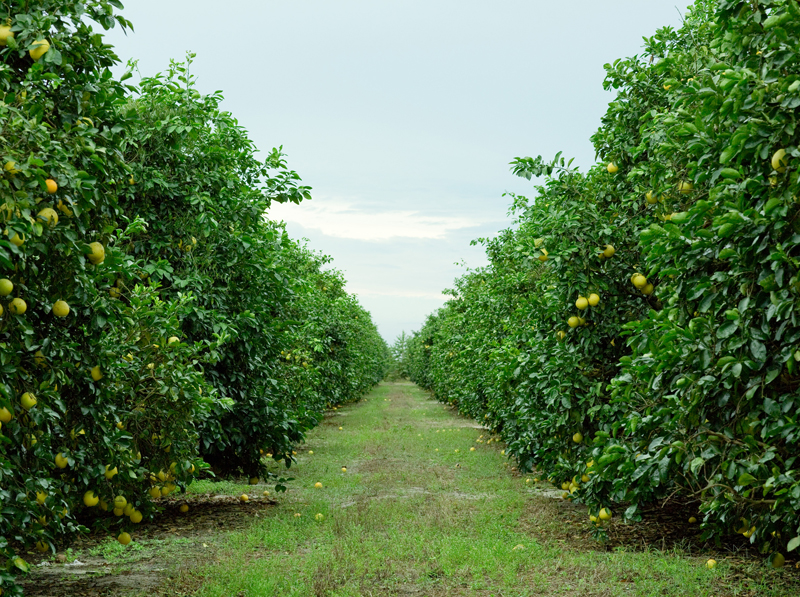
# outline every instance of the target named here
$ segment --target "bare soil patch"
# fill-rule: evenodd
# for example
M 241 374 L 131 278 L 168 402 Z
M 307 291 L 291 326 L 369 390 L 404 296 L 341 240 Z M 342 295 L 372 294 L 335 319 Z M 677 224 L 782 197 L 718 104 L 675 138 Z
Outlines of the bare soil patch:
M 136 528 L 135 543 L 143 548 L 137 551 L 128 551 L 120 558 L 112 554 L 102 555 L 102 544 L 107 543 L 111 532 L 96 531 L 75 541 L 66 552 L 60 552 L 57 557 L 30 552 L 25 557 L 32 567 L 31 575 L 22 583 L 26 597 L 124 596 L 153 591 L 164 583 L 165 577 L 181 573 L 200 562 L 207 563 L 213 559 L 217 547 L 226 533 L 248 527 L 259 517 L 259 512 L 272 507 L 277 502 L 267 499 L 254 499 L 246 504 L 231 496 L 192 495 L 165 501 L 167 508 L 155 519 Z M 189 504 L 190 510 L 186 513 L 180 513 L 180 504 Z M 165 548 L 172 557 L 164 558 Z

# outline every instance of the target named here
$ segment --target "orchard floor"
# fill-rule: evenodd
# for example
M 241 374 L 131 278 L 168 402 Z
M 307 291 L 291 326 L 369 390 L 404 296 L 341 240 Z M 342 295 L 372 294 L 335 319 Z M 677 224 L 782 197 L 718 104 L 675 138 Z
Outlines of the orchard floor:
M 174 500 L 161 518 L 143 526 L 126 549 L 111 539 L 85 538 L 58 559 L 43 562 L 25 585 L 27 596 L 142 595 L 217 597 L 281 597 L 448 596 L 512 597 L 576 594 L 584 596 L 787 596 L 800 594 L 800 578 L 793 561 L 777 572 L 735 544 L 722 552 L 711 552 L 699 541 L 697 528 L 684 523 L 686 509 L 654 510 L 641 525 L 611 524 L 606 544 L 592 539 L 585 509 L 554 497 L 562 493 L 529 482 L 512 468 L 495 442 L 488 446 L 489 432 L 441 405 L 410 383 L 383 383 L 359 403 L 333 411 L 298 450 L 297 463 L 289 472 L 289 490 L 273 501 L 272 488 L 224 483 L 194 483 L 189 494 Z M 710 556 L 720 563 L 711 571 L 704 565 Z M 247 505 L 237 501 L 242 492 L 252 496 Z M 181 502 L 191 505 L 187 515 L 177 511 Z

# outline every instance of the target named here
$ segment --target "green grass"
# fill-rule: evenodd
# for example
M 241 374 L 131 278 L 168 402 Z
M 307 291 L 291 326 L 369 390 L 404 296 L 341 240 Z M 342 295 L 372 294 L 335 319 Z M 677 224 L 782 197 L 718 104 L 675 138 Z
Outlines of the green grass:
M 481 434 L 489 435 L 435 402 L 414 386 L 382 383 L 363 403 L 336 410 L 298 451 L 288 492 L 278 496 L 279 506 L 260 510 L 249 529 L 228 534 L 218 550 L 216 562 L 187 573 L 202 584 L 198 596 L 259 595 L 357 597 L 368 595 L 470 595 L 514 597 L 569 594 L 613 596 L 690 595 L 694 597 L 728 595 L 787 596 L 780 572 L 759 569 L 761 579 L 739 585 L 724 557 L 714 571 L 705 568 L 705 559 L 652 550 L 604 550 L 587 538 L 586 525 L 570 529 L 565 517 L 572 506 L 540 496 L 521 477 L 512 475 L 499 446 L 475 443 Z M 234 495 L 247 491 L 247 485 L 213 483 L 203 490 Z

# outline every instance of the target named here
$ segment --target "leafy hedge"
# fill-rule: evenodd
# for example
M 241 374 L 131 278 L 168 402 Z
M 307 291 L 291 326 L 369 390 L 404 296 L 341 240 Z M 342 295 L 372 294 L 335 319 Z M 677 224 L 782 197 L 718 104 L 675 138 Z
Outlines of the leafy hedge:
M 185 65 L 173 64 L 167 73 L 133 86 L 113 78 L 110 69 L 119 60 L 91 25 L 129 27 L 116 0 L 7 2 L 0 11 L 0 114 L 3 143 L 0 183 L 0 564 L 0 589 L 11 595 L 21 594 L 13 578 L 29 568 L 23 553 L 34 546 L 47 553 L 89 526 L 127 532 L 158 510 L 158 499 L 182 488 L 208 466 L 220 474 L 264 475 L 263 453 L 291 465 L 291 448 L 321 419 L 325 407 L 356 399 L 383 377 L 390 355 L 368 313 L 344 289 L 342 275 L 329 268 L 329 259 L 291 240 L 282 227 L 264 217 L 272 201 L 297 203 L 311 196 L 276 148 L 261 162 L 251 141 L 232 116 L 219 110 L 220 95 L 202 96 L 193 87 Z
M 638 519 L 641 504 L 676 496 L 701 501 L 703 535 L 718 538 L 740 532 L 777 566 L 800 544 L 800 431 L 797 420 L 800 354 L 798 180 L 796 140 L 800 102 L 800 11 L 795 1 L 721 2 L 696 1 L 679 30 L 664 28 L 645 41 L 644 54 L 608 65 L 605 87 L 618 92 L 592 141 L 603 163 L 582 175 L 562 159 L 518 158 L 512 164 L 516 174 L 527 177 L 546 176 L 533 201 L 515 196 L 516 226 L 484 242 L 491 265 L 457 279 L 452 299 L 413 337 L 408 350 L 413 379 L 472 416 L 487 420 L 506 437 L 510 453 L 527 469 L 537 468 L 588 506 L 593 517 L 612 503 L 626 503 L 625 518 Z

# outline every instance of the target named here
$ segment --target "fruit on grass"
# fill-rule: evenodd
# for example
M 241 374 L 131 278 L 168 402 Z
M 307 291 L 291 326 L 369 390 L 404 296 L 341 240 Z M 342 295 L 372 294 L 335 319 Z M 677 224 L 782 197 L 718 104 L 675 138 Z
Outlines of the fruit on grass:
M 775 171 L 779 173 L 783 173 L 788 165 L 788 158 L 785 149 L 781 148 L 776 151 L 773 155 L 771 159 L 771 163 L 772 167 Z
M 97 265 L 101 264 L 105 259 L 105 250 L 102 244 L 98 242 L 93 242 L 89 244 L 91 251 L 87 256 L 87 258 L 92 264 Z
M 180 507 L 180 511 L 181 513 L 185 513 L 188 512 L 189 508 L 190 507 L 186 504 L 182 504 Z
M 25 410 L 29 410 L 34 407 L 38 403 L 35 397 L 32 393 L 26 392 L 21 395 L 20 401 L 21 405 Z
M 251 477 L 249 480 L 249 484 L 251 485 L 255 485 L 259 483 L 259 478 L 257 477 Z
M 15 298 L 11 300 L 8 308 L 10 313 L 17 315 L 22 315 L 26 312 L 27 308 L 26 302 L 22 299 L 18 298 Z
M 84 494 L 83 499 L 84 504 L 88 507 L 93 507 L 99 504 L 99 498 L 93 490 L 89 490 Z
M 46 187 L 48 194 L 52 194 L 56 193 L 58 189 L 58 185 L 55 180 L 51 179 L 46 179 L 45 182 Z
M 693 516 L 689 518 L 688 521 L 691 524 L 695 524 L 697 521 L 696 517 Z
M 347 472 L 347 468 L 343 466 L 342 468 L 341 466 L 341 471 L 343 472 Z
M 31 58 L 35 61 L 37 61 L 49 51 L 50 47 L 50 42 L 46 39 L 40 39 L 34 41 L 33 47 L 29 50 L 29 54 Z
M 588 307 L 589 303 L 588 304 L 588 299 L 582 296 L 579 296 L 575 303 L 576 308 L 580 310 L 584 310 Z
M 6 278 L 2 278 L 0 281 L 0 296 L 6 296 L 10 295 L 13 290 L 14 286 L 12 282 Z
M 323 486 L 321 482 L 316 482 L 314 486 L 316 488 L 322 488 Z
M 772 560 L 771 564 L 773 568 L 780 568 L 784 567 L 785 563 L 785 557 L 780 553 L 776 553 Z
M 323 521 L 324 519 L 324 515 L 320 513 L 317 513 L 315 516 L 315 520 L 319 521 Z
M 65 317 L 69 314 L 70 310 L 69 305 L 65 301 L 61 300 L 57 300 L 53 305 L 52 310 L 53 314 L 58 317 Z
M 249 496 L 246 494 L 242 494 L 240 497 L 240 501 L 245 503 L 249 501 Z
M 706 562 L 706 566 L 708 569 L 712 569 L 715 568 L 717 564 L 716 560 L 712 559 L 710 559 Z
M 122 532 L 118 537 L 118 540 L 120 544 L 124 545 L 128 545 L 131 541 L 132 539 L 130 534 L 126 532 Z
M 598 305 L 600 301 L 600 296 L 595 293 L 593 293 L 589 295 L 588 300 L 588 304 L 591 306 L 596 306 Z

